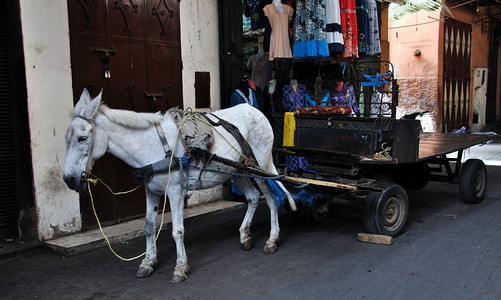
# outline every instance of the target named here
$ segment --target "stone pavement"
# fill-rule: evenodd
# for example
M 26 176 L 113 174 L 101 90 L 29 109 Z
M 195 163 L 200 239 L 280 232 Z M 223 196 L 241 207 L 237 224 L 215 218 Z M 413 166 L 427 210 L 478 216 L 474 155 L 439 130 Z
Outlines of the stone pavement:
M 181 284 L 173 285 L 168 283 L 175 263 L 175 248 L 169 230 L 163 231 L 158 241 L 159 261 L 155 272 L 147 279 L 135 279 L 135 273 L 140 262 L 123 262 L 114 257 L 107 247 L 72 256 L 62 256 L 43 245 L 0 258 L 0 294 L 3 299 L 250 299 L 495 299 L 501 298 L 501 188 L 501 167 L 495 163 L 501 161 L 501 141 L 497 138 L 495 143 L 473 148 L 466 154 L 492 162 L 488 167 L 488 189 L 486 198 L 481 204 L 471 205 L 460 202 L 458 194 L 458 186 L 445 183 L 430 183 L 422 190 L 408 192 L 411 203 L 409 219 L 403 233 L 390 246 L 362 243 L 356 239 L 357 232 L 364 232 L 362 213 L 352 208 L 332 206 L 330 214 L 319 222 L 295 223 L 283 209 L 280 214 L 281 240 L 278 251 L 272 255 L 263 254 L 262 249 L 269 233 L 269 214 L 265 205 L 260 205 L 256 214 L 253 228 L 254 246 L 250 251 L 242 251 L 238 242 L 238 228 L 243 217 L 244 209 L 199 219 L 186 224 L 186 247 L 191 268 L 188 280 Z M 144 252 L 144 236 L 115 245 L 120 254 L 129 257 Z

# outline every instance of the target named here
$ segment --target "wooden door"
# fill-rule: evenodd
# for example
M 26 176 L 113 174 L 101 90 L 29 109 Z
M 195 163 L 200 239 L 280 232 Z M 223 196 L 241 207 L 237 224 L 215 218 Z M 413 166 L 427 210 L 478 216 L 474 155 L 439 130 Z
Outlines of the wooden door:
M 179 4 L 178 0 L 68 0 L 72 68 L 74 96 L 74 102 L 78 101 L 81 92 L 84 87 L 88 88 L 94 97 L 103 89 L 103 100 L 109 107 L 144 112 L 166 111 L 169 107 L 182 106 L 182 69 L 180 35 Z M 122 196 L 112 196 L 108 190 L 99 184 L 93 190 L 96 208 L 103 224 L 111 224 L 143 216 L 145 212 L 144 189 Z M 129 190 L 135 186 L 129 174 L 130 168 L 122 162 L 110 155 L 106 155 L 95 164 L 92 172 L 103 179 L 115 191 Z M 96 226 L 88 194 L 82 194 L 80 202 L 84 229 Z
M 471 43 L 471 25 L 457 21 L 453 19 L 446 19 L 444 27 L 443 78 L 443 106 L 442 126 L 444 132 L 450 132 L 463 126 L 469 129 L 470 93 L 470 84 L 471 80 L 470 71 Z

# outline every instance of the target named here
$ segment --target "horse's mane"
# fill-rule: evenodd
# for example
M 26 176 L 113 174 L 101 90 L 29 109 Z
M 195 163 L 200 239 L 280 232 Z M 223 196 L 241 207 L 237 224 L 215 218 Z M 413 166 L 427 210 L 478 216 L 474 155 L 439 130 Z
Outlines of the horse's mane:
M 130 128 L 140 129 L 144 129 L 149 127 L 154 123 L 162 121 L 164 117 L 161 113 L 152 113 L 136 112 L 127 110 L 115 109 L 110 109 L 106 104 L 100 104 L 98 111 L 104 115 L 113 122 L 120 125 Z

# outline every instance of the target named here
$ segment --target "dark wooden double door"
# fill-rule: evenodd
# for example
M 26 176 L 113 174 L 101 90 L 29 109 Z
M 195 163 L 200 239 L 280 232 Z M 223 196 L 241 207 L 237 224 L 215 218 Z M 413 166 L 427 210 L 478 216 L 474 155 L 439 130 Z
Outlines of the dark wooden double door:
M 470 87 L 471 77 L 470 72 L 471 50 L 471 38 L 472 26 L 468 24 L 452 19 L 446 19 L 444 27 L 443 71 L 443 106 L 442 127 L 444 132 L 450 132 L 463 126 L 469 129 L 470 103 Z
M 103 100 L 109 107 L 144 112 L 166 111 L 169 107 L 182 106 L 182 69 L 180 35 L 179 4 L 178 0 L 68 0 L 70 31 L 71 55 L 74 100 L 76 104 L 83 89 L 87 88 L 94 97 L 103 89 Z M 103 185 L 98 185 L 92 190 L 96 207 L 101 221 L 105 224 L 112 224 L 143 216 L 145 212 L 145 203 L 144 188 L 124 196 L 113 196 Z M 103 179 L 115 191 L 128 190 L 135 186 L 131 178 L 129 167 L 110 155 L 106 155 L 94 165 L 93 173 Z M 84 230 L 97 225 L 91 209 L 89 193 L 83 193 L 80 199 Z

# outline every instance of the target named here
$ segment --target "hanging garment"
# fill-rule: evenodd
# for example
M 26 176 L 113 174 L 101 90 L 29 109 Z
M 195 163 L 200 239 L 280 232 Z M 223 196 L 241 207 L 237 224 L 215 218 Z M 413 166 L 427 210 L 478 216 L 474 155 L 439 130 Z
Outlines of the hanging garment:
M 237 89 L 231 94 L 230 99 L 230 106 L 232 107 L 242 103 L 246 103 L 258 109 L 258 105 L 254 91 L 249 87 L 248 90 L 248 96 L 244 96 L 246 95 L 239 89 Z
M 265 27 L 265 23 L 267 18 L 264 16 L 263 9 L 265 5 L 266 1 L 258 0 L 247 0 L 247 3 L 245 9 L 245 13 L 246 17 L 250 17 L 251 19 L 251 30 L 256 30 Z
M 248 83 L 250 87 L 251 87 L 255 94 L 255 101 L 256 99 L 258 109 L 262 112 L 264 112 L 264 100 L 265 102 L 263 91 L 256 83 L 254 80 L 248 80 Z
M 283 14 L 279 13 L 273 4 L 268 4 L 263 8 L 264 14 L 268 17 L 272 30 L 270 39 L 269 60 L 273 60 L 276 58 L 292 58 L 292 53 L 290 45 L 289 34 L 289 19 L 292 18 L 293 12 L 293 8 L 287 5 L 282 5 L 284 10 Z
M 355 0 L 356 6 L 357 27 L 358 39 L 358 47 L 359 55 L 365 54 L 369 55 L 370 49 L 369 50 L 370 44 L 370 34 L 369 23 L 368 8 L 365 0 Z
M 327 41 L 326 26 L 326 8 L 323 0 L 298 0 L 296 3 L 296 15 L 294 27 L 294 38 L 293 57 L 298 58 L 315 58 L 328 57 L 329 53 Z
M 267 83 L 272 79 L 272 75 L 273 63 L 269 61 L 269 53 L 264 52 L 260 52 L 254 55 L 249 58 L 249 63 L 248 63 L 251 68 L 252 74 L 252 79 L 256 82 L 257 86 L 263 90 L 265 89 Z
M 340 11 L 339 0 L 325 0 L 326 16 L 326 36 L 329 49 L 330 52 L 339 53 L 344 53 L 344 45 L 341 21 Z
M 370 39 L 369 46 L 369 50 L 368 54 L 373 55 L 381 52 L 379 29 L 377 9 L 377 5 L 376 0 L 365 0 L 368 8 L 369 28 L 369 33 Z
M 294 112 L 296 109 L 301 108 L 306 106 L 306 87 L 302 84 L 298 84 L 296 90 L 294 88 L 292 84 L 290 84 L 283 87 L 283 97 L 282 104 L 287 112 Z M 307 161 L 304 157 L 296 156 L 286 156 L 286 171 L 290 171 L 305 170 L 307 165 Z
M 341 0 L 339 1 L 341 12 L 341 23 L 343 32 L 343 36 L 345 51 L 341 57 L 348 58 L 358 58 L 358 47 L 357 28 L 356 11 L 355 0 Z

